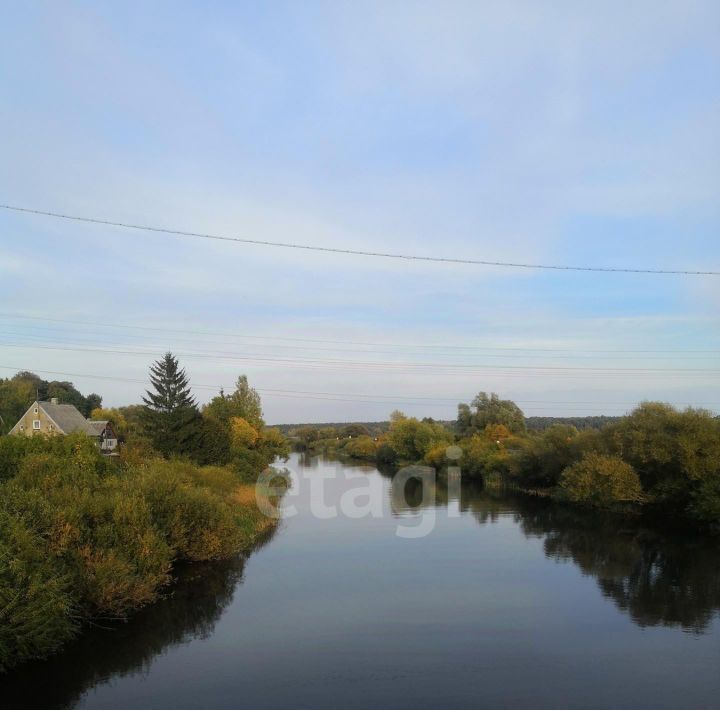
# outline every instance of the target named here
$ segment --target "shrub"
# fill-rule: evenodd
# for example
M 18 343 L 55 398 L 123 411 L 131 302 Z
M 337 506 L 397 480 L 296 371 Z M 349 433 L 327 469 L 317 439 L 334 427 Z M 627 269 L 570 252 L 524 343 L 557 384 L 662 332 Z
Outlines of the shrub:
M 377 449 L 377 443 L 369 435 L 362 435 L 355 438 L 348 440 L 343 449 L 344 453 L 353 458 L 368 460 L 374 460 Z
M 398 412 L 391 423 L 386 442 L 395 450 L 397 458 L 405 461 L 416 462 L 422 459 L 428 451 L 440 444 L 450 444 L 453 440 L 453 434 L 440 424 L 419 420 L 415 418 L 408 418 Z
M 464 454 L 459 462 L 464 476 L 473 479 L 485 479 L 491 474 L 503 476 L 509 472 L 512 454 L 504 443 L 491 440 L 481 434 L 477 434 L 459 443 Z
M 711 527 L 720 532 L 720 474 L 702 482 L 693 493 L 689 511 L 694 519 L 700 522 L 702 525 Z
M 679 411 L 668 405 L 660 403 L 644 403 L 620 421 L 605 428 L 603 436 L 610 450 L 619 455 L 637 470 L 644 488 L 656 506 L 669 512 L 692 516 L 703 507 L 698 505 L 700 490 L 712 491 L 720 474 L 720 420 L 707 411 L 695 409 Z M 705 509 L 702 515 L 706 517 L 710 509 Z
M 438 470 L 442 469 L 448 462 L 447 454 L 448 444 L 439 444 L 432 447 L 425 455 L 423 461 L 426 464 Z
M 5 510 L 30 523 L 33 531 L 47 540 L 49 548 L 62 562 L 87 615 L 122 615 L 153 600 L 159 586 L 167 582 L 172 553 L 151 519 L 150 510 L 141 492 L 131 487 L 124 476 L 102 477 L 76 463 L 50 460 L 44 455 L 29 457 L 14 481 L 4 486 Z
M 569 501 L 597 507 L 609 507 L 619 504 L 630 504 L 643 502 L 643 495 L 640 480 L 632 466 L 615 456 L 608 456 L 589 452 L 578 462 L 570 466 L 563 471 L 560 482 L 560 496 Z
M 397 460 L 397 454 L 393 447 L 387 443 L 381 443 L 378 447 L 376 453 L 376 462 L 381 465 L 391 466 L 395 464 Z
M 557 485 L 564 469 L 581 459 L 582 453 L 577 450 L 576 441 L 579 437 L 576 427 L 556 424 L 545 430 L 542 434 L 533 436 L 528 438 L 524 447 L 519 453 L 513 472 L 521 484 L 532 487 L 549 487 Z
M 196 561 L 215 559 L 226 557 L 238 551 L 243 543 L 243 535 L 237 524 L 237 507 L 231 500 L 230 495 L 238 485 L 237 479 L 230 471 L 212 467 L 197 469 L 190 464 L 182 462 L 165 462 L 157 460 L 144 469 L 130 471 L 124 480 L 126 486 L 139 491 L 147 503 L 151 518 L 177 559 Z
M 239 477 L 231 468 L 214 466 L 198 467 L 186 461 L 153 459 L 145 463 L 109 460 L 101 455 L 91 440 L 86 437 L 17 438 L 3 449 L 9 453 L 11 478 L 0 485 L 0 672 L 16 662 L 49 654 L 72 636 L 82 621 L 99 616 L 122 616 L 156 599 L 161 587 L 169 581 L 173 560 L 201 561 L 228 557 L 253 543 L 274 521 L 264 517 L 255 504 L 254 486 L 241 487 Z M 254 480 L 268 453 L 244 450 L 249 457 L 244 463 Z
M 69 581 L 53 556 L 49 555 L 46 543 L 18 519 L 0 509 L 0 673 L 19 662 L 33 658 L 44 657 L 55 651 L 76 633 L 78 625 L 74 612 L 74 601 L 70 591 Z

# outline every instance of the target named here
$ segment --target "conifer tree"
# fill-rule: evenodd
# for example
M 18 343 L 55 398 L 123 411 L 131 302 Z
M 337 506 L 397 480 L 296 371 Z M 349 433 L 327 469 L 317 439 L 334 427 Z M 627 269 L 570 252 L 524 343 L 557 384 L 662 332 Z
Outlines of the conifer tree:
M 153 363 L 150 369 L 150 379 L 154 392 L 147 390 L 143 400 L 142 423 L 146 435 L 157 451 L 167 458 L 172 455 L 194 454 L 200 443 L 202 421 L 194 397 L 190 394 L 189 381 L 184 369 L 180 368 L 178 359 L 169 352 L 163 358 Z

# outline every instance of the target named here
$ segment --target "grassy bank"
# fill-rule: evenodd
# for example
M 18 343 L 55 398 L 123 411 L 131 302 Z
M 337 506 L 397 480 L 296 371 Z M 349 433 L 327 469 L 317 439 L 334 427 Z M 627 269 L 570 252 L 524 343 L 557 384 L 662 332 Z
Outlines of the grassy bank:
M 152 458 L 141 461 L 104 459 L 86 436 L 47 439 L 3 437 L 0 441 L 0 666 L 0 672 L 28 659 L 43 657 L 55 652 L 86 625 L 98 620 L 123 617 L 157 599 L 172 578 L 175 563 L 225 559 L 250 548 L 275 522 L 257 510 L 254 484 L 227 467 L 194 465 L 186 462 Z

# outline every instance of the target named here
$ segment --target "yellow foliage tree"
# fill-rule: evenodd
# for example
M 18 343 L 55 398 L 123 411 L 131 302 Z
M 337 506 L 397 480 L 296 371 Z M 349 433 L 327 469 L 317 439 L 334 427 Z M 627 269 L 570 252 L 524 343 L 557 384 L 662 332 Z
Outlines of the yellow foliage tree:
M 502 424 L 488 424 L 485 428 L 484 432 L 487 437 L 488 438 L 493 441 L 500 441 L 508 438 L 512 436 L 512 433 L 506 425 Z
M 241 417 L 233 417 L 230 421 L 230 432 L 232 447 L 251 448 L 257 443 L 259 437 L 259 433 L 248 421 Z

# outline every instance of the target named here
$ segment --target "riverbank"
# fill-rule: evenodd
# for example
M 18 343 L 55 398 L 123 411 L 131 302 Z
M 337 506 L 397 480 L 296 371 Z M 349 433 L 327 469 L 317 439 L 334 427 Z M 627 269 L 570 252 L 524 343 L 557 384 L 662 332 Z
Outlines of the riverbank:
M 228 559 L 250 550 L 277 522 L 257 509 L 254 483 L 244 480 L 229 467 L 203 466 L 157 458 L 131 462 L 103 457 L 85 436 L 49 439 L 14 454 L 12 465 L 7 467 L 0 495 L 0 672 L 20 663 L 53 654 L 88 625 L 123 619 L 157 600 L 174 578 L 179 564 Z
M 578 430 L 571 426 L 556 424 L 539 433 L 526 431 L 523 414 L 514 403 L 481 393 L 471 405 L 460 405 L 457 423 L 451 428 L 430 419 L 419 420 L 394 411 L 387 431 L 364 431 L 359 424 L 336 428 L 304 426 L 293 433 L 297 446 L 313 453 L 322 453 L 383 466 L 424 465 L 440 470 L 448 466 L 459 467 L 465 480 L 498 481 L 517 489 L 553 497 L 557 501 L 582 508 L 634 513 L 647 512 L 674 525 L 681 524 L 703 533 L 720 534 L 720 420 L 709 411 L 689 408 L 682 411 L 660 402 L 647 402 L 599 429 Z
M 225 709 L 239 704 L 259 710 L 293 707 L 331 708 L 406 707 L 434 709 L 450 702 L 453 708 L 511 707 L 523 710 L 556 707 L 648 708 L 713 707 L 720 688 L 717 670 L 720 632 L 720 553 L 716 541 L 650 529 L 638 521 L 619 525 L 615 517 L 469 484 L 450 487 L 439 477 L 435 496 L 425 499 L 412 485 L 400 486 L 375 467 L 293 454 L 286 466 L 296 473 L 280 531 L 253 551 L 243 569 L 243 558 L 179 567 L 180 583 L 163 589 L 162 599 L 111 629 L 91 629 L 49 660 L 29 663 L 0 678 L 3 707 L 96 710 L 152 705 L 154 710 Z M 410 540 L 397 535 L 398 526 L 407 530 L 433 520 L 431 533 Z M 343 500 L 368 506 L 363 516 L 342 514 Z M 338 516 L 316 516 L 317 505 L 337 508 Z M 365 491 L 377 491 L 378 510 L 368 505 Z

